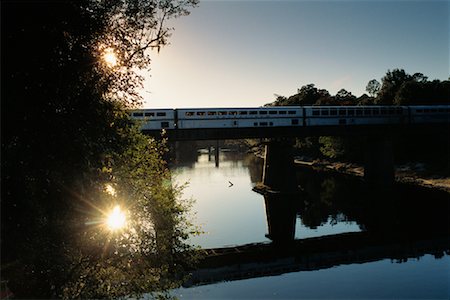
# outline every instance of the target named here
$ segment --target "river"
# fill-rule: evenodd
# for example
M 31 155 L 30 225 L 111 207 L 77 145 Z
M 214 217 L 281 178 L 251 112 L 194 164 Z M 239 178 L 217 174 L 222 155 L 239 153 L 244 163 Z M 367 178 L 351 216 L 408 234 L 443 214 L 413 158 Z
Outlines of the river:
M 205 233 L 190 239 L 189 243 L 206 248 L 231 248 L 256 243 L 260 249 L 274 245 L 285 252 L 288 248 L 297 249 L 294 243 L 302 243 L 300 247 L 311 249 L 305 254 L 290 254 L 284 258 L 293 262 L 283 263 L 283 270 L 275 270 L 278 263 L 263 261 L 240 262 L 232 266 L 222 265 L 222 268 L 234 269 L 232 277 L 174 290 L 173 294 L 182 299 L 295 299 L 315 298 L 368 299 L 449 299 L 450 293 L 449 197 L 447 193 L 405 186 L 397 186 L 390 190 L 370 189 L 358 178 L 319 173 L 306 169 L 297 168 L 297 181 L 302 190 L 299 194 L 286 197 L 260 195 L 251 189 L 261 180 L 263 161 L 251 154 L 224 151 L 220 153 L 220 164 L 216 166 L 213 155 L 197 152 L 179 157 L 172 167 L 175 179 L 179 184 L 188 183 L 183 197 L 196 199 L 192 210 L 195 214 L 195 222 Z M 325 247 L 328 261 L 324 262 L 314 250 L 317 244 L 322 246 L 316 250 L 323 254 Z M 246 266 L 252 269 L 244 276 L 236 274 L 236 268 L 241 270 Z M 350 240 L 352 245 L 339 245 Z

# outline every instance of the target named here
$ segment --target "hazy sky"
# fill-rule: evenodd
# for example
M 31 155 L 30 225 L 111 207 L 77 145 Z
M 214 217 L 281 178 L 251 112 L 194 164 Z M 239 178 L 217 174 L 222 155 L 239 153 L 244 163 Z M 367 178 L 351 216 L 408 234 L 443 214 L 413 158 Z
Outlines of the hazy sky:
M 421 72 L 430 78 L 444 80 L 449 77 L 449 1 L 362 1 L 273 1 L 217 1 L 205 0 L 186 17 L 180 18 L 170 23 L 175 28 L 168 47 L 163 48 L 159 54 L 153 53 L 152 69 L 146 76 L 144 93 L 144 107 L 218 107 L 259 106 L 275 100 L 274 94 L 289 96 L 295 94 L 301 86 L 311 83 L 334 94 L 343 87 L 357 96 L 364 93 L 368 81 L 375 78 L 380 81 L 388 69 L 402 68 L 409 73 Z

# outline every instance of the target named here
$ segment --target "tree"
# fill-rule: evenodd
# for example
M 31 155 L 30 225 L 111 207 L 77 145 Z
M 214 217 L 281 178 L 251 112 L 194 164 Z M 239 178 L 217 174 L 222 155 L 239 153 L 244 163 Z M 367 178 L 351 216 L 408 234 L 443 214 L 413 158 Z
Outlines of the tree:
M 369 81 L 366 87 L 366 91 L 373 97 L 376 97 L 379 91 L 380 91 L 381 85 L 376 79 L 373 79 Z
M 182 243 L 190 229 L 188 220 L 183 219 L 184 205 L 179 201 L 178 190 L 166 184 L 170 178 L 161 159 L 162 146 L 139 133 L 130 120 L 126 111 L 140 102 L 138 91 L 143 79 L 136 73 L 136 69 L 148 67 L 150 60 L 147 50 L 165 46 L 171 30 L 165 26 L 166 19 L 187 14 L 189 7 L 196 5 L 196 0 L 176 1 L 95 1 L 84 1 L 25 2 L 19 1 L 2 3 L 2 178 L 3 182 L 1 207 L 2 265 L 2 279 L 8 279 L 10 287 L 18 298 L 80 297 L 85 298 L 115 297 L 168 288 L 174 281 L 179 266 L 183 266 L 183 256 L 189 248 Z M 112 233 L 102 227 L 85 224 L 101 224 L 106 210 L 112 202 L 122 202 L 135 217 L 129 225 L 132 232 Z M 112 197 L 105 192 L 105 185 L 113 185 L 119 197 Z M 149 220 L 153 220 L 152 227 L 144 226 Z M 106 60 L 107 54 L 116 61 Z
M 356 96 L 355 96 L 350 92 L 344 89 L 342 89 L 338 91 L 335 97 L 337 103 L 339 103 L 339 105 L 355 105 L 356 103 Z
M 380 90 L 376 98 L 376 104 L 383 105 L 391 105 L 394 103 L 394 99 L 397 92 L 400 88 L 403 83 L 412 79 L 413 78 L 402 69 L 395 69 L 391 71 L 389 69 L 386 74 L 382 79 L 382 85 Z

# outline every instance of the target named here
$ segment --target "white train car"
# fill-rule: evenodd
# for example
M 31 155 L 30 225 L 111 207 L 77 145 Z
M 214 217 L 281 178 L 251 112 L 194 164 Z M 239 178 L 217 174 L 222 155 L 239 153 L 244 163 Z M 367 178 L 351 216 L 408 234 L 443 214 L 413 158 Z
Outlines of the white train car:
M 351 125 L 400 124 L 408 123 L 408 108 L 404 106 L 324 106 L 313 106 L 311 107 L 305 107 L 305 122 L 306 126 L 322 126 L 345 125 Z
M 140 125 L 142 130 L 150 130 L 171 129 L 175 129 L 175 114 L 173 109 L 142 109 L 136 110 L 131 112 L 131 118 L 137 121 Z
M 200 128 L 238 128 L 261 127 L 273 127 L 302 126 L 303 115 L 301 107 L 263 107 L 259 108 L 219 108 L 197 109 L 176 109 L 177 123 L 177 128 L 181 129 Z
M 410 112 L 410 120 L 411 124 L 434 123 L 450 123 L 450 105 L 435 105 L 431 106 L 409 106 Z

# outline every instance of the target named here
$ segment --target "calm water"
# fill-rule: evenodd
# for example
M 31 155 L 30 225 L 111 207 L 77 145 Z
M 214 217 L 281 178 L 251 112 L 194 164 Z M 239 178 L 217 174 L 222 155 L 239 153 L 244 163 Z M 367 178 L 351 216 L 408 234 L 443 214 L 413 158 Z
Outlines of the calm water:
M 179 183 L 189 182 L 184 192 L 185 197 L 196 199 L 193 209 L 196 214 L 196 222 L 206 234 L 190 239 L 191 243 L 206 248 L 215 248 L 257 243 L 271 243 L 271 239 L 290 231 L 297 241 L 315 237 L 324 237 L 339 245 L 342 234 L 348 233 L 369 235 L 377 241 L 371 248 L 370 260 L 363 257 L 344 262 L 336 260 L 331 265 L 310 270 L 284 271 L 271 276 L 251 275 L 246 279 L 227 281 L 175 290 L 174 294 L 183 299 L 214 299 L 218 298 L 235 299 L 337 298 L 406 299 L 450 299 L 450 263 L 448 243 L 436 245 L 433 241 L 448 238 L 449 224 L 449 196 L 444 193 L 434 193 L 425 190 L 399 187 L 391 191 L 369 190 L 360 180 L 298 169 L 297 180 L 304 192 L 298 195 L 282 198 L 265 197 L 251 190 L 262 178 L 262 161 L 252 155 L 229 152 L 220 154 L 219 168 L 215 166 L 214 157 L 207 154 L 195 154 L 179 159 L 173 169 Z M 291 247 L 289 243 L 278 247 Z M 385 247 L 386 242 L 395 246 Z

